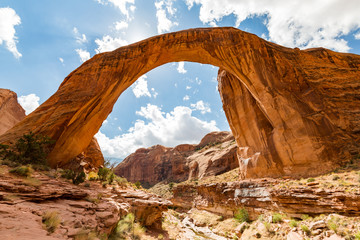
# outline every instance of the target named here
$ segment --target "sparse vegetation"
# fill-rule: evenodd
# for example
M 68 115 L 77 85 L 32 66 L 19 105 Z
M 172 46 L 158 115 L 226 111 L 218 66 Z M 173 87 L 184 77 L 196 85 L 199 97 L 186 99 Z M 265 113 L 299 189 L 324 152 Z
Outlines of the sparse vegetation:
M 135 222 L 135 218 L 133 214 L 129 213 L 123 218 L 118 222 L 117 226 L 114 231 L 109 237 L 110 240 L 123 239 L 141 239 L 141 237 L 144 233 L 145 231 L 143 227 L 138 223 Z
M 85 173 L 81 171 L 82 172 L 76 172 L 70 169 L 64 169 L 66 170 L 62 170 L 61 177 L 70 180 L 72 180 L 73 184 L 77 185 L 84 182 L 86 178 L 86 174 Z
M 240 222 L 248 222 L 249 220 L 249 216 L 248 211 L 244 208 L 240 208 L 242 209 L 239 209 L 235 212 L 234 217 L 234 218 Z
M 313 182 L 316 180 L 313 178 L 308 178 L 307 181 L 308 183 Z
M 279 213 L 274 213 L 272 216 L 272 222 L 275 223 L 279 223 L 283 221 L 283 215 L 282 215 Z
M 141 183 L 138 181 L 133 184 L 137 187 L 136 188 L 140 189 L 141 187 Z
M 289 223 L 290 227 L 295 228 L 298 226 L 298 222 L 296 220 L 292 219 L 292 221 L 291 219 Z
M 0 144 L 0 157 L 4 158 L 3 164 L 10 163 L 16 163 L 24 165 L 30 164 L 37 165 L 47 165 L 46 158 L 48 151 L 49 146 L 54 143 L 50 138 L 39 135 L 35 135 L 34 133 L 30 132 L 29 134 L 25 134 L 17 140 L 15 144 L 11 146 L 2 144 Z
M 10 173 L 20 176 L 26 177 L 30 177 L 33 171 L 33 170 L 31 166 L 32 165 L 29 165 L 25 166 L 20 166 L 13 169 L 9 170 Z
M 47 212 L 43 214 L 42 219 L 42 223 L 44 224 L 44 228 L 50 233 L 52 233 L 57 229 L 61 222 L 61 219 L 58 213 L 59 212 L 53 211 L 49 212 Z
M 303 232 L 307 235 L 310 235 L 311 232 L 308 226 L 306 225 L 301 225 L 300 227 Z

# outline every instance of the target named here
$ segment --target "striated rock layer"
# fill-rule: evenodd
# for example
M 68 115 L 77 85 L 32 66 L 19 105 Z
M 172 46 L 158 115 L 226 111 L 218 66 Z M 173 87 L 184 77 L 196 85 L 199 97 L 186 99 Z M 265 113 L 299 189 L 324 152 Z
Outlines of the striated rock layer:
M 18 102 L 17 99 L 17 94 L 7 89 L 0 89 L 0 135 L 4 133 L 9 129 L 11 128 L 25 117 L 25 111 Z
M 169 148 L 159 145 L 153 146 L 147 149 L 143 148 L 139 149 L 134 153 L 130 155 L 114 169 L 115 174 L 123 177 L 132 182 L 140 181 L 143 186 L 151 186 L 161 181 L 178 182 L 190 179 L 200 179 L 207 176 L 214 176 L 239 167 L 236 153 L 237 147 L 234 138 L 231 133 L 225 131 L 221 132 L 213 132 L 206 135 L 198 145 L 182 144 L 173 148 Z
M 332 169 L 360 151 L 360 99 L 358 94 L 360 86 L 360 56 L 352 54 L 338 53 L 322 48 L 303 50 L 286 48 L 266 41 L 254 35 L 232 28 L 206 28 L 202 29 L 192 29 L 156 36 L 113 51 L 96 55 L 67 76 L 56 93 L 20 123 L 0 137 L 0 142 L 12 142 L 25 132 L 30 131 L 50 136 L 56 143 L 49 156 L 51 166 L 63 166 L 87 148 L 92 138 L 111 111 L 120 94 L 138 79 L 142 75 L 159 66 L 170 62 L 187 61 L 209 64 L 220 67 L 219 88 L 224 104 L 224 109 L 239 148 L 238 152 L 243 177 L 277 176 L 286 175 L 312 175 Z

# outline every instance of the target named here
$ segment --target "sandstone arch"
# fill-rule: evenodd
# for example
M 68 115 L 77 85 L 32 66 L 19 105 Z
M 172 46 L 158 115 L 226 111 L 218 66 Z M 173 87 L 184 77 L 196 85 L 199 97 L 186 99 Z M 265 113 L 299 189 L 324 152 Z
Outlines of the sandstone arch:
M 232 28 L 206 28 L 188 30 L 156 36 L 113 51 L 96 55 L 67 76 L 55 94 L 21 122 L 0 137 L 0 142 L 10 142 L 29 131 L 50 136 L 57 142 L 48 157 L 51 166 L 62 166 L 74 158 L 88 146 L 92 138 L 111 111 L 120 94 L 141 76 L 152 69 L 169 62 L 188 61 L 214 65 L 220 67 L 219 75 L 220 91 L 225 111 L 239 148 L 243 177 L 278 176 L 286 174 L 306 175 L 325 171 L 359 152 L 359 99 L 357 91 L 360 84 L 360 57 L 356 55 L 337 53 L 324 49 L 312 49 L 303 51 L 283 47 L 263 40 L 254 35 Z

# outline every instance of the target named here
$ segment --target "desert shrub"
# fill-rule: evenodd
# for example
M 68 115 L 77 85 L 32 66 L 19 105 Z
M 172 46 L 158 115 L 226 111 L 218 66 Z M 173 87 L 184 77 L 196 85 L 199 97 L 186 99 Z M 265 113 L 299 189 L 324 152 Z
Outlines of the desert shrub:
M 307 220 L 311 218 L 309 215 L 305 214 L 301 216 L 302 221 L 303 220 Z
M 355 234 L 355 238 L 356 240 L 360 240 L 360 232 L 359 232 Z
M 307 180 L 308 184 L 310 182 L 314 182 L 316 180 L 313 178 L 308 178 Z
M 30 177 L 33 171 L 32 167 L 29 165 L 27 166 L 20 166 L 13 169 L 9 170 L 10 173 L 20 176 L 26 177 Z
M 170 192 L 173 188 L 174 186 L 174 185 L 173 181 L 172 183 L 171 181 L 168 185 L 169 187 Z
M 242 209 L 238 209 L 234 214 L 234 218 L 240 222 L 248 222 L 249 220 L 249 216 L 248 211 L 244 208 L 240 208 Z
M 25 134 L 17 140 L 15 144 L 11 146 L 2 144 L 0 144 L 0 155 L 3 159 L 8 160 L 12 162 L 15 162 L 26 165 L 27 164 L 44 165 L 48 164 L 46 158 L 49 148 L 49 146 L 55 142 L 48 137 L 45 137 L 41 135 L 36 135 L 31 132 L 29 134 Z
M 141 187 L 141 183 L 138 181 L 134 183 L 137 188 L 140 189 Z
M 140 224 L 135 222 L 135 218 L 133 214 L 129 213 L 123 218 L 118 222 L 117 226 L 114 231 L 109 237 L 110 240 L 121 239 L 141 239 L 141 237 L 144 233 L 145 231 L 140 225 Z
M 296 220 L 292 219 L 289 223 L 290 227 L 294 228 L 298 226 L 298 222 Z
M 112 172 L 109 168 L 103 167 L 105 168 L 99 168 L 98 172 L 99 180 L 103 181 L 107 181 L 108 177 L 111 173 Z
M 43 214 L 42 219 L 42 223 L 43 223 L 45 228 L 49 233 L 53 233 L 60 224 L 61 223 L 61 219 L 59 215 L 56 211 L 50 211 L 52 212 L 47 212 Z
M 279 213 L 274 213 L 272 216 L 272 222 L 275 223 L 281 223 L 283 220 L 283 216 Z
M 302 231 L 308 235 L 311 233 L 311 232 L 308 226 L 304 225 L 301 225 L 300 227 Z
M 86 174 L 83 172 L 76 172 L 70 169 L 66 169 L 62 171 L 61 176 L 63 178 L 70 180 L 72 180 L 73 184 L 75 184 L 77 185 L 85 181 L 86 177 Z
M 111 184 L 113 183 L 115 176 L 115 174 L 111 171 L 109 175 L 108 176 L 108 183 Z
M 336 234 L 337 232 L 338 226 L 337 222 L 338 224 L 339 220 L 340 219 L 332 217 L 327 223 L 327 227 L 331 230 L 333 230 Z
M 95 172 L 89 172 L 88 177 L 87 175 L 88 179 L 88 180 L 93 181 L 99 180 L 98 179 L 99 177 L 97 173 Z
M 337 175 L 334 175 L 332 179 L 333 180 L 335 181 L 340 179 L 341 178 Z
M 115 180 L 118 184 L 118 185 L 122 186 L 126 186 L 128 183 L 127 179 L 125 178 L 120 177 L 116 176 L 115 175 Z

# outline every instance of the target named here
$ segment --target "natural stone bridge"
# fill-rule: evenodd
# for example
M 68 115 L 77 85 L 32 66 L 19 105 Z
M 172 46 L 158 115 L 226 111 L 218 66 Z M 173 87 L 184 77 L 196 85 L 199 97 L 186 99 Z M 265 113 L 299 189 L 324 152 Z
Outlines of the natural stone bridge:
M 188 30 L 156 36 L 110 52 L 98 54 L 68 75 L 55 93 L 35 111 L 0 137 L 1 143 L 10 143 L 30 131 L 52 137 L 56 142 L 48 157 L 51 166 L 64 166 L 87 148 L 103 122 L 111 112 L 114 105 L 121 93 L 137 80 L 142 75 L 159 66 L 171 62 L 188 61 L 219 66 L 219 90 L 230 127 L 236 139 L 242 177 L 253 177 L 295 175 L 302 176 L 320 173 L 334 168 L 354 155 L 359 153 L 360 129 L 360 55 L 337 53 L 323 48 L 304 50 L 286 48 L 266 41 L 254 35 L 232 28 L 207 28 Z

